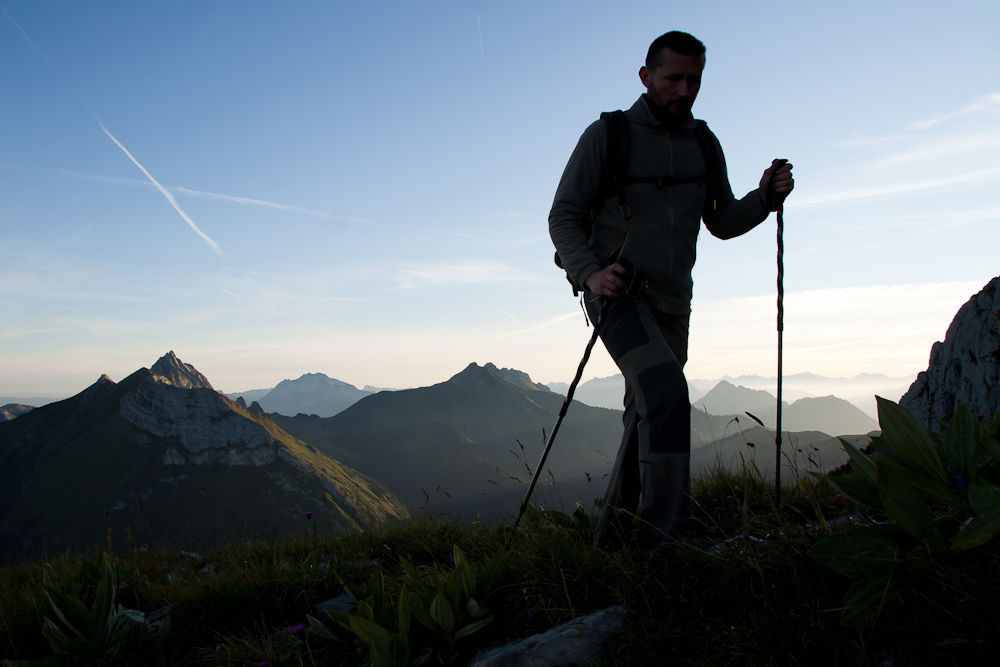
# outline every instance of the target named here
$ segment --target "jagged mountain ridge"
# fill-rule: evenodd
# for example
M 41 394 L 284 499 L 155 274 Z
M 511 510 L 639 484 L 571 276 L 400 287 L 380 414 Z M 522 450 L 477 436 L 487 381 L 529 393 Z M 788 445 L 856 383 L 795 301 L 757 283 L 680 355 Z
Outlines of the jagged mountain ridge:
M 271 415 L 279 427 L 354 467 L 383 481 L 413 511 L 432 505 L 434 512 L 500 515 L 515 508 L 525 485 L 510 478 L 527 479 L 524 463 L 534 469 L 544 444 L 543 436 L 551 427 L 564 398 L 552 392 L 533 388 L 534 383 L 489 364 L 484 368 L 472 363 L 448 380 L 428 387 L 373 394 L 327 420 L 302 415 L 292 418 Z M 621 436 L 620 413 L 573 403 L 562 426 L 547 468 L 552 471 L 564 501 L 568 496 L 593 498 L 605 467 L 609 469 Z M 590 473 L 595 483 L 588 484 L 584 473 Z
M 405 508 L 381 484 L 337 462 L 279 429 L 267 415 L 253 413 L 211 389 L 206 377 L 168 354 L 150 369 L 140 369 L 117 385 L 106 376 L 76 396 L 32 411 L 12 421 L 0 423 L 0 544 L 5 552 L 37 549 L 44 541 L 50 549 L 103 541 L 108 528 L 122 539 L 128 528 L 134 541 L 162 546 L 208 547 L 219 541 L 305 531 L 307 510 L 326 529 L 350 529 L 408 517 Z

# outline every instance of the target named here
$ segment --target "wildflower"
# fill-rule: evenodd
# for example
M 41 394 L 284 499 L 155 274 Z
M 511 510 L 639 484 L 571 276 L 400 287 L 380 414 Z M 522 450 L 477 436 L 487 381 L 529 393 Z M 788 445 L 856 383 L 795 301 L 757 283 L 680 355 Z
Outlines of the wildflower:
M 533 607 L 529 607 L 526 612 L 527 616 L 528 616 L 529 620 L 533 618 L 534 614 L 534 610 Z
M 755 444 L 752 442 L 747 442 L 746 445 L 749 448 L 755 448 Z
M 259 662 L 259 667 L 270 667 L 270 662 L 266 660 Z
M 303 633 L 306 629 L 305 624 L 297 624 L 297 625 L 290 627 L 288 631 L 290 635 L 295 636 Z
M 304 514 L 307 520 L 311 519 L 313 515 L 313 512 L 309 511 L 306 511 Z
M 966 488 L 967 484 L 962 475 L 958 475 L 950 482 L 949 486 L 956 487 L 962 489 Z
M 744 531 L 741 536 L 741 540 L 747 541 L 750 539 L 750 535 L 749 531 Z
M 563 564 L 563 560 L 558 560 L 557 564 L 558 566 L 562 566 Z
M 591 476 L 590 474 L 585 472 L 585 475 L 588 482 L 591 482 Z
M 976 415 L 976 419 L 980 421 L 982 421 L 986 419 L 986 415 L 981 413 Z

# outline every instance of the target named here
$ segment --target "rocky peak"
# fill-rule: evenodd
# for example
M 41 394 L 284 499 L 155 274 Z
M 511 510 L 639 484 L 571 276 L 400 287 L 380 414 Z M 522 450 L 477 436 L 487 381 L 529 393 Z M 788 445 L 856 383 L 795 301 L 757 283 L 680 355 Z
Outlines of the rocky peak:
M 150 370 L 160 380 L 168 384 L 185 389 L 213 389 L 207 378 L 191 365 L 183 362 L 177 357 L 173 351 L 169 351 L 154 364 Z
M 900 405 L 906 407 L 928 428 L 937 430 L 950 419 L 958 402 L 966 402 L 975 413 L 992 413 L 1000 410 L 1000 276 L 992 280 L 977 294 L 961 307 L 948 329 L 944 341 L 932 344 L 928 369 L 920 374 L 900 401 Z
M 237 405 L 238 405 L 243 408 L 247 408 L 247 405 L 243 396 L 239 396 L 236 401 Z
M 253 401 L 248 409 L 250 413 L 261 414 L 266 414 L 262 407 L 257 401 Z
M 534 384 L 526 373 L 513 369 L 498 369 L 493 363 L 487 363 L 481 367 L 473 361 L 465 369 L 448 380 L 449 383 L 461 385 L 481 385 L 487 383 L 504 383 L 532 390 L 550 391 L 547 386 Z
M 547 386 L 534 383 L 527 373 L 514 369 L 503 368 L 499 369 L 492 363 L 487 363 L 484 368 L 499 377 L 516 386 L 520 386 L 529 389 L 547 391 L 551 391 Z

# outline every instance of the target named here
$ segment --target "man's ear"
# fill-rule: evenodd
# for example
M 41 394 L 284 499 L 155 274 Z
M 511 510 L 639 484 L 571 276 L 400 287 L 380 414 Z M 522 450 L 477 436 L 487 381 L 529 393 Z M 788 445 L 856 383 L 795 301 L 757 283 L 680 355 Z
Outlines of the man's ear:
M 644 65 L 639 69 L 638 75 L 643 85 L 647 88 L 649 88 L 649 80 L 651 73 L 649 69 Z

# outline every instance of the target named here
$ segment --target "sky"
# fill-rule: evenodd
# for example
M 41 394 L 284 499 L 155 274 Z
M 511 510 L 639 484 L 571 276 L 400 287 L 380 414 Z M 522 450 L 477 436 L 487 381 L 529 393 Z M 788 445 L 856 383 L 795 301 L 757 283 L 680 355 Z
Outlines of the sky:
M 738 197 L 753 189 L 774 157 L 790 159 L 797 185 L 785 206 L 785 301 L 784 372 L 844 377 L 873 372 L 901 378 L 925 370 L 931 345 L 942 339 L 957 309 L 1000 272 L 997 255 L 1000 215 L 1000 4 L 990 1 L 789 3 L 563 2 L 90 2 L 0 1 L 0 396 L 74 395 L 107 373 L 116 382 L 172 350 L 226 393 L 266 387 L 316 371 L 359 386 L 412 387 L 442 382 L 472 362 L 520 369 L 539 382 L 570 382 L 591 331 L 552 255 L 546 221 L 556 184 L 581 131 L 603 111 L 629 107 L 643 91 L 637 74 L 651 40 L 670 29 L 690 31 L 707 45 L 707 66 L 694 114 L 708 122 L 725 148 L 731 183 Z M 776 374 L 776 224 L 773 216 L 745 236 L 723 242 L 700 233 L 688 378 Z M 616 374 L 612 359 L 598 348 L 583 378 Z

